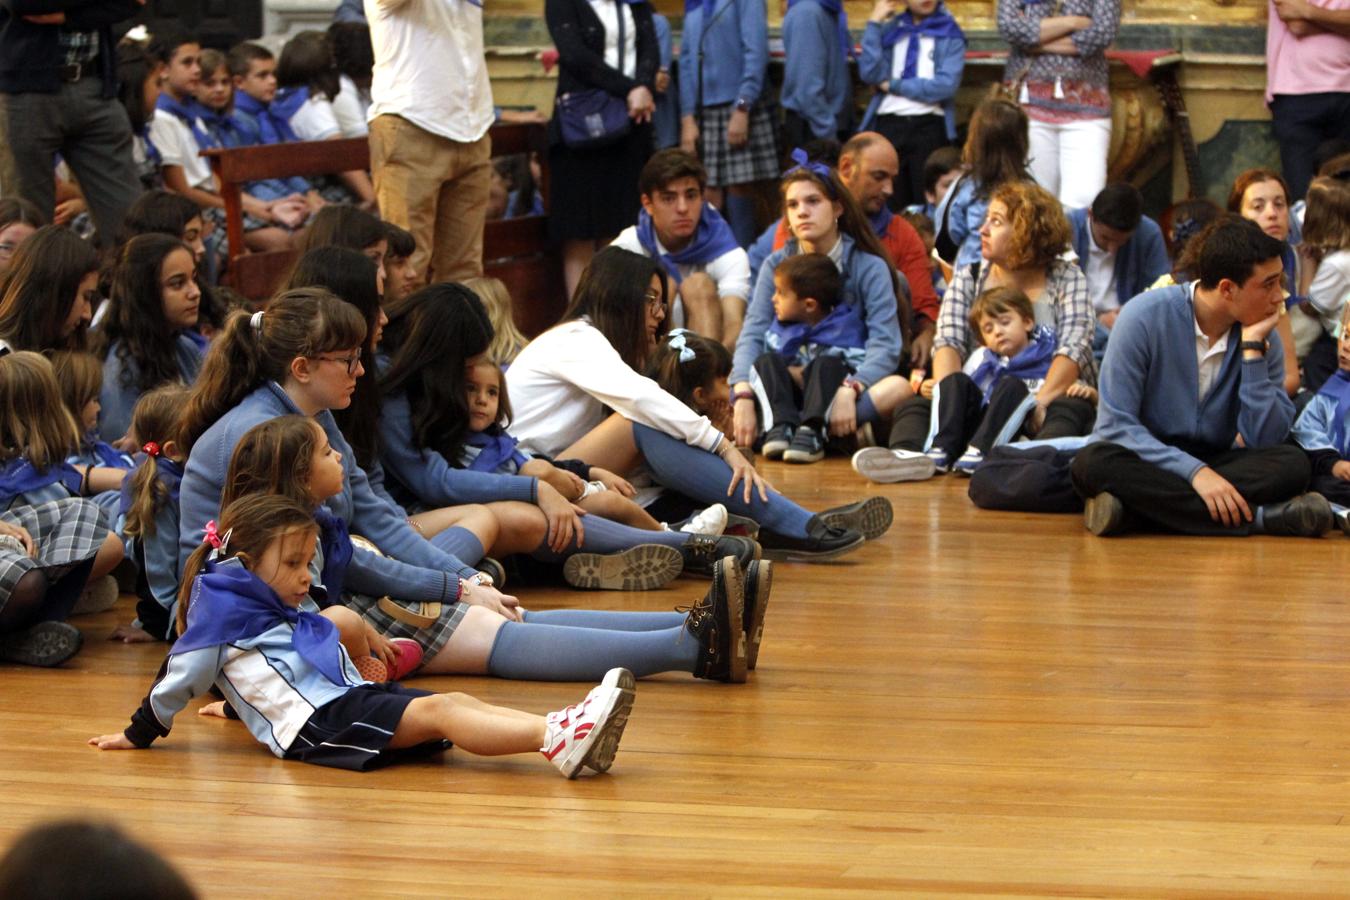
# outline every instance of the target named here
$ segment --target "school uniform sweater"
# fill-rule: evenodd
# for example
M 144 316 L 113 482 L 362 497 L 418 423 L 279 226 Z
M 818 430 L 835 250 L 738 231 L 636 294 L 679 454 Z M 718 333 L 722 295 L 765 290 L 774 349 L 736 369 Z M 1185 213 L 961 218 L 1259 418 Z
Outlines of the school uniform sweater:
M 100 394 L 99 435 L 103 440 L 111 442 L 122 438 L 128 430 L 134 408 L 142 393 L 139 383 L 140 375 L 138 364 L 129 357 L 123 358 L 119 353 L 123 343 L 117 341 L 110 345 L 103 366 L 103 382 Z M 201 367 L 203 356 L 202 347 L 181 331 L 174 338 L 172 351 L 179 377 L 184 384 L 189 385 L 193 383 Z
M 742 101 L 753 104 L 759 100 L 763 92 L 768 60 L 767 6 L 760 0 L 705 0 L 701 5 L 687 4 L 681 35 L 679 92 L 681 115 L 694 115 L 700 104 L 698 94 L 701 81 L 701 107 L 711 107 Z M 700 60 L 703 74 L 700 80 Z
M 150 599 L 167 611 L 170 633 L 155 636 L 165 640 L 172 637 L 173 622 L 176 615 L 179 585 L 178 548 L 180 513 L 180 501 L 179 494 L 183 471 L 181 464 L 162 456 L 156 459 L 157 475 L 161 484 L 166 490 L 166 494 L 155 512 L 153 520 L 154 532 L 141 535 L 129 542 L 129 555 L 139 563 L 141 576 L 137 585 L 138 596 L 142 596 L 142 580 Z M 123 521 L 131 503 L 131 484 L 133 475 L 128 475 L 123 484 L 119 499 L 119 513 Z M 138 466 L 145 460 L 144 454 L 137 454 L 135 460 Z
M 537 502 L 537 478 L 468 470 L 455 467 L 440 452 L 416 446 L 410 406 L 406 394 L 399 392 L 385 397 L 381 415 L 380 455 L 391 492 L 398 499 L 406 498 L 427 508 L 475 503 L 514 500 L 533 504 Z
M 373 491 L 363 470 L 355 464 L 355 455 L 338 428 L 330 412 L 324 410 L 315 417 L 333 448 L 343 456 L 344 490 L 324 503 L 328 511 L 350 523 L 352 532 L 368 538 L 388 557 L 357 548 L 346 578 L 350 589 L 373 596 L 389 595 L 408 601 L 453 601 L 459 596 L 459 579 L 477 574 L 471 567 L 427 541 L 408 524 L 405 512 Z M 219 503 L 226 471 L 235 446 L 252 426 L 282 415 L 299 414 L 298 409 L 278 384 L 271 381 L 257 388 L 197 439 L 187 462 L 180 495 L 179 567 L 201 542 L 205 522 L 219 518 Z
M 849 235 L 840 235 L 836 264 L 840 270 L 843 282 L 839 302 L 861 311 L 867 332 L 864 358 L 856 370 L 856 378 L 868 387 L 898 370 L 901 345 L 901 337 L 894 290 L 886 262 L 858 248 Z M 753 301 L 749 305 L 733 358 L 731 384 L 748 381 L 751 367 L 766 348 L 766 337 L 774 315 L 772 300 L 774 285 L 773 273 L 784 259 L 799 252 L 797 242 L 793 240 L 766 260 L 755 285 Z
M 785 58 L 792 63 L 785 66 L 780 99 L 781 105 L 806 120 L 814 137 L 832 139 L 849 127 L 852 116 L 852 86 L 847 57 L 840 44 L 838 18 L 816 0 L 799 0 L 791 4 L 783 18 L 781 29 Z
M 1156 222 L 1144 215 L 1128 241 L 1116 251 L 1114 266 L 1117 301 L 1122 307 L 1132 298 L 1145 291 L 1161 276 L 1171 270 L 1161 229 Z M 1073 246 L 1080 266 L 1086 275 L 1092 238 L 1087 208 L 1068 211 L 1067 215 L 1073 232 Z
M 1294 420 L 1294 405 L 1283 389 L 1284 365 L 1280 338 L 1274 330 L 1269 336 L 1269 349 L 1262 359 L 1244 360 L 1239 349 L 1242 325 L 1234 323 L 1218 374 L 1205 398 L 1199 398 L 1193 284 L 1157 289 L 1140 295 L 1121 308 L 1101 369 L 1097 419 L 1092 439 L 1120 444 L 1155 465 L 1188 481 L 1205 465 L 1204 458 L 1232 448 L 1239 433 L 1248 449 L 1268 448 L 1285 441 Z
M 886 47 L 883 39 L 887 24 L 868 21 L 861 39 L 861 53 L 859 59 L 859 77 L 865 83 L 873 86 L 888 82 L 889 94 L 923 103 L 942 107 L 947 138 L 954 142 L 957 138 L 954 105 L 954 97 L 961 83 L 965 62 L 966 43 L 964 36 L 932 38 L 933 72 L 931 77 L 893 78 L 895 45 Z M 872 129 L 885 95 L 878 93 L 872 96 L 859 131 Z M 923 160 L 916 160 L 917 165 L 923 165 Z

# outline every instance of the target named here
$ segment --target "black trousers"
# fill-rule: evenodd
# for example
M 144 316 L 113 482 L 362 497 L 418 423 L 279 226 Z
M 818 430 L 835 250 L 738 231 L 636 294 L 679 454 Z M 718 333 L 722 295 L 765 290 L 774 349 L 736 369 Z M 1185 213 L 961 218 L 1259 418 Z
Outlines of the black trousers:
M 1106 491 L 1120 499 L 1137 524 L 1146 524 L 1166 530 L 1195 535 L 1244 535 L 1250 532 L 1248 523 L 1232 529 L 1212 519 L 1205 503 L 1187 480 L 1144 460 L 1136 452 L 1114 443 L 1092 443 L 1078 452 L 1070 470 L 1075 489 L 1085 500 Z M 1200 457 L 1204 463 L 1232 484 L 1251 507 L 1286 501 L 1306 491 L 1312 470 L 1304 451 L 1290 444 L 1261 449 L 1232 449 Z
M 1350 506 L 1350 482 L 1328 474 L 1313 476 L 1309 486 L 1309 490 L 1320 494 L 1333 503 L 1344 506 Z
M 1280 148 L 1282 171 L 1288 183 L 1290 197 L 1303 197 L 1314 174 L 1314 157 L 1320 144 L 1332 138 L 1350 139 L 1350 92 L 1327 92 L 1295 95 L 1276 94 L 1270 105 L 1273 122 L 1273 131 Z
M 887 138 L 895 148 L 899 158 L 899 173 L 893 182 L 894 192 L 888 203 L 892 211 L 901 211 L 906 206 L 925 202 L 923 169 L 928 156 L 935 150 L 948 144 L 944 115 L 931 115 L 913 116 L 881 115 L 874 119 L 874 130 Z
M 808 121 L 793 110 L 783 108 L 784 117 L 782 128 L 782 139 L 781 147 L 785 156 L 797 148 L 804 148 L 814 140 L 837 140 L 842 143 L 848 136 L 843 132 L 828 135 L 823 138 L 819 138 L 814 134 Z
M 945 452 L 949 462 L 959 458 L 969 445 L 987 453 L 1029 392 L 1024 382 L 1012 377 L 1001 379 L 992 391 L 988 405 L 984 406 L 982 392 L 965 372 L 956 372 L 943 379 L 939 393 L 938 428 L 932 445 Z M 1095 406 L 1081 398 L 1059 397 L 1048 405 L 1044 423 L 1035 437 L 1043 439 L 1089 434 L 1095 418 Z M 895 414 L 889 445 L 894 449 L 922 450 L 931 423 L 931 401 L 917 396 L 902 404 Z
M 816 357 L 803 371 L 803 387 L 799 390 L 792 378 L 787 363 L 779 353 L 766 352 L 755 361 L 754 368 L 760 379 L 767 397 L 774 424 L 803 425 L 819 429 L 823 427 L 828 408 L 839 387 L 850 372 L 848 365 L 841 357 L 824 355 Z

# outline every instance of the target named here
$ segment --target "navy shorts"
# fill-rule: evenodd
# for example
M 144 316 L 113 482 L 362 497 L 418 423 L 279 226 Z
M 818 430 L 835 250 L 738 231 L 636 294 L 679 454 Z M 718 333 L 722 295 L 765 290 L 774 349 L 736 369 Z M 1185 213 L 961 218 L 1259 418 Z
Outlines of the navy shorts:
M 432 741 L 414 747 L 392 750 L 387 747 L 409 703 L 418 697 L 431 696 L 432 692 L 403 686 L 397 683 L 365 684 L 353 688 L 341 697 L 317 708 L 302 728 L 286 752 L 285 758 L 337 768 L 364 771 L 446 750 L 451 746 L 450 741 Z

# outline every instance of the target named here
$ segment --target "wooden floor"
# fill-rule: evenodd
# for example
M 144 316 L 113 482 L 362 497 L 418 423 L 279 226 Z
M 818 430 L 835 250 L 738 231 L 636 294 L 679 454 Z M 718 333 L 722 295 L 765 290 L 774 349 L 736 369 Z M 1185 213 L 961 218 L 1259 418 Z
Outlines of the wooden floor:
M 0 668 L 0 846 L 32 822 L 75 813 L 111 818 L 176 860 L 206 897 L 627 895 L 688 897 L 817 895 L 1298 896 L 1350 894 L 1350 618 L 1345 583 L 1350 541 L 1285 539 L 1091 538 L 1073 517 L 976 512 L 952 476 L 921 484 L 870 487 L 836 460 L 803 469 L 765 464 L 769 477 L 813 509 L 879 490 L 896 504 L 891 533 L 839 564 L 779 568 L 759 668 L 747 686 L 723 686 L 674 675 L 643 681 L 621 752 L 610 775 L 567 782 L 535 756 L 490 761 L 456 751 L 438 760 L 361 776 L 276 760 L 236 724 L 183 715 L 171 736 L 146 753 L 98 753 L 83 739 L 122 727 L 141 698 L 163 650 L 110 644 L 104 639 L 131 605 L 85 620 L 86 650 L 63 671 Z M 413 682 L 543 712 L 578 698 L 579 686 L 436 677 Z M 668 590 L 643 595 L 531 592 L 526 605 L 667 609 L 702 593 L 704 582 L 681 580 Z

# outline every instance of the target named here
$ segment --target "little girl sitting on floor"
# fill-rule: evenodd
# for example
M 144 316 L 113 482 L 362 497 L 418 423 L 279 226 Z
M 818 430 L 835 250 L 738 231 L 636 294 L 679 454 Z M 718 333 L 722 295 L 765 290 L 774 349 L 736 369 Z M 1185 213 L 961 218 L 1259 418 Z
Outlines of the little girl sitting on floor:
M 103 381 L 103 365 L 93 354 L 74 351 L 56 351 L 50 358 L 63 402 L 80 430 L 78 450 L 67 457 L 67 463 L 88 471 L 86 478 L 86 492 L 92 492 L 91 498 L 105 512 L 109 526 L 120 532 L 120 492 L 123 481 L 134 466 L 133 458 L 99 438 L 98 421 L 101 409 L 100 398 Z
M 485 755 L 524 753 L 536 748 L 569 779 L 587 766 L 601 773 L 610 768 L 632 705 L 635 681 L 627 670 L 612 669 L 581 703 L 542 717 L 487 704 L 461 693 L 439 695 L 394 684 L 378 685 L 364 681 L 355 670 L 332 622 L 298 608 L 309 595 L 310 571 L 318 530 L 311 510 L 284 495 L 253 494 L 228 506 L 222 516 L 222 534 L 193 552 L 186 565 L 179 604 L 180 635 L 150 692 L 124 731 L 90 738 L 88 743 L 100 749 L 143 749 L 168 734 L 174 718 L 192 698 L 218 686 L 255 738 L 279 757 L 360 771 L 397 761 L 401 751 L 436 751 L 451 740 L 470 752 Z
M 511 419 L 511 410 L 501 369 L 487 358 L 470 367 L 466 374 L 467 401 L 469 412 L 469 429 L 457 460 L 459 467 L 471 470 L 536 477 L 550 485 L 566 498 L 588 512 L 639 529 L 658 531 L 667 529 L 632 499 L 638 493 L 629 481 L 603 468 L 590 466 L 579 460 L 551 460 L 531 455 L 519 449 L 517 440 L 506 431 Z M 684 532 L 717 536 L 723 533 L 727 521 L 727 510 L 722 504 L 714 504 L 691 518 L 678 529 Z

